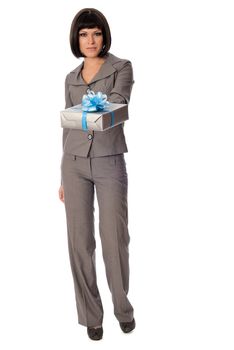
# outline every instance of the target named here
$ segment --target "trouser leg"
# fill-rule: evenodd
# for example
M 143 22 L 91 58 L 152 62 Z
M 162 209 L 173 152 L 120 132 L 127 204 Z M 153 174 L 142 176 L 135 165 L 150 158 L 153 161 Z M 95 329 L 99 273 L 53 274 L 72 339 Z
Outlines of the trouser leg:
M 103 320 L 103 309 L 96 281 L 95 256 L 95 252 L 96 244 L 94 236 L 94 184 L 86 175 L 87 166 L 88 159 L 73 160 L 71 155 L 64 155 L 61 168 L 65 199 L 65 206 L 67 223 L 68 245 L 70 261 L 74 284 L 78 318 L 78 322 L 82 325 L 91 327 L 101 325 Z
M 123 155 L 117 155 L 113 156 L 93 159 L 93 177 L 95 182 L 98 205 L 99 205 L 99 226 L 103 255 L 108 283 L 112 295 L 112 299 L 114 307 L 114 313 L 117 319 L 121 322 L 130 322 L 133 318 L 133 308 L 127 296 L 129 288 L 129 246 L 130 238 L 128 230 L 128 206 L 127 199 L 128 179 Z

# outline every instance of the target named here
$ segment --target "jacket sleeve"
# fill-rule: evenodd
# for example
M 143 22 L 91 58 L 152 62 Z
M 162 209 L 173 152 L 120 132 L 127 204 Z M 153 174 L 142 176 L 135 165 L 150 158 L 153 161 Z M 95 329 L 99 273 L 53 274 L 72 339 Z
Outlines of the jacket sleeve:
M 68 85 L 67 78 L 68 80 L 68 76 L 66 76 L 65 83 L 65 109 L 73 106 L 70 96 Z M 69 132 L 69 129 L 65 128 L 63 128 L 63 143 L 62 141 L 63 147 L 63 151 L 64 149 L 64 147 L 66 140 L 67 137 Z
M 68 84 L 67 80 L 68 76 L 66 76 L 65 83 L 65 109 L 73 106 L 70 96 L 68 85 Z M 62 142 L 63 152 L 64 150 L 65 143 L 69 132 L 69 129 L 67 128 L 63 128 Z M 61 179 L 61 186 L 62 184 L 62 177 Z
M 129 103 L 133 84 L 134 84 L 133 73 L 132 65 L 130 61 L 126 61 L 123 66 L 118 72 L 115 80 L 115 84 L 109 95 L 108 101 L 114 103 Z

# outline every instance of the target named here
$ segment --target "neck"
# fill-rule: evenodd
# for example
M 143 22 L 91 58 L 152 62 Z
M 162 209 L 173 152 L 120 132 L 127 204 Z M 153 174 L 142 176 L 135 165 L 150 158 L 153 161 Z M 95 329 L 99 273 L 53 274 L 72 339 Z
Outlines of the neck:
M 103 64 L 105 60 L 104 58 L 100 57 L 92 57 L 94 58 L 85 57 L 84 60 L 84 67 L 92 67 Z

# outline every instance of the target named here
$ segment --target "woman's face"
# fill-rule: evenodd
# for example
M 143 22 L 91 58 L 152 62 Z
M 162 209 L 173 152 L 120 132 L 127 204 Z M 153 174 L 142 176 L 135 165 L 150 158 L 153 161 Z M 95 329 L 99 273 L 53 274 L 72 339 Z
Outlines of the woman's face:
M 103 45 L 103 37 L 102 32 L 99 28 L 95 27 L 96 28 L 85 28 L 80 30 L 79 33 L 79 44 L 80 50 L 83 55 L 88 58 L 92 58 L 97 57 L 102 49 Z

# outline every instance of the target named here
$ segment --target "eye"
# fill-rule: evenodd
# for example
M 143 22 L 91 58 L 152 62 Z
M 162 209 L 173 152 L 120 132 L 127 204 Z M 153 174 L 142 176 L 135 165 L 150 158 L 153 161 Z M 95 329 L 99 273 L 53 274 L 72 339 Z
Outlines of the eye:
M 79 33 L 79 36 L 84 37 L 88 36 L 87 35 L 87 33 L 83 32 Z
M 95 35 L 98 36 L 102 36 L 102 32 L 96 32 Z

